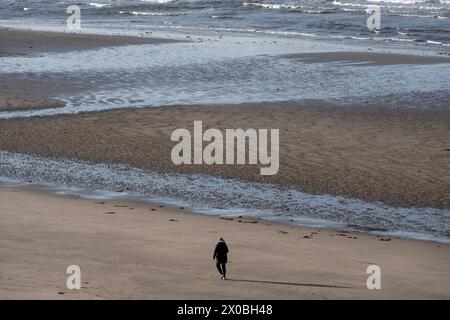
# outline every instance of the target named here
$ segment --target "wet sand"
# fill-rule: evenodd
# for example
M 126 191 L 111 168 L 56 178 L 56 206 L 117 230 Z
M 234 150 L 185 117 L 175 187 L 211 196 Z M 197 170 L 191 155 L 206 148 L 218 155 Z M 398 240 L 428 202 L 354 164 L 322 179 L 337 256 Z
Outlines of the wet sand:
M 192 214 L 177 208 L 161 207 L 157 204 L 149 204 L 80 199 L 51 195 L 32 190 L 13 188 L 0 188 L 0 231 L 2 258 L 0 262 L 0 299 L 348 299 L 450 299 L 450 280 L 447 267 L 450 262 L 450 245 L 394 238 L 384 238 L 326 230 L 301 228 L 254 220 L 235 218 L 229 221 L 219 217 Z M 228 271 L 228 281 L 220 281 L 212 258 L 212 251 L 219 235 L 225 237 L 230 248 Z M 81 269 L 82 290 L 68 290 L 65 285 L 67 277 L 66 268 L 70 265 L 78 265 Z M 381 290 L 367 290 L 367 267 L 373 263 L 381 267 Z
M 60 108 L 65 106 L 66 103 L 56 97 L 66 94 L 73 94 L 87 90 L 92 86 L 92 84 L 80 81 L 74 81 L 73 77 L 68 77 L 49 75 L 44 75 L 25 73 L 12 73 L 8 74 L 0 74 L 0 106 L 0 112 L 7 111 L 16 111 L 37 109 Z
M 107 47 L 129 45 L 152 44 L 177 42 L 173 40 L 145 37 L 139 37 L 119 35 L 103 35 L 83 34 L 71 32 L 39 32 L 24 30 L 0 29 L 0 56 L 18 56 L 38 54 L 49 52 L 57 53 L 95 49 L 103 47 Z
M 58 53 L 87 50 L 93 50 L 105 47 L 133 45 L 170 43 L 179 41 L 165 39 L 114 35 L 100 35 L 69 33 L 43 32 L 26 31 L 18 30 L 0 29 L 0 56 L 29 56 L 46 53 Z M 9 73 L 0 75 L 0 112 L 63 107 L 65 103 L 55 97 L 67 93 L 71 94 L 92 89 L 92 84 L 78 80 L 72 74 L 65 77 L 60 77 L 50 74 L 31 74 Z
M 324 52 L 304 53 L 284 55 L 280 57 L 291 59 L 297 59 L 307 63 L 332 63 L 351 64 L 355 66 L 377 66 L 388 65 L 409 64 L 413 65 L 424 64 L 429 64 L 450 63 L 450 58 L 445 56 L 406 55 L 406 54 L 385 53 L 373 52 L 347 52 L 343 51 L 341 52 Z
M 36 109 L 59 108 L 64 107 L 65 103 L 62 101 L 57 99 L 45 98 L 46 97 L 41 98 L 35 97 L 37 96 L 27 98 L 20 95 L 20 93 L 15 93 L 9 92 L 9 94 L 0 95 L 0 112 L 5 111 L 10 111 L 29 110 Z
M 450 208 L 450 113 L 444 112 L 402 111 L 359 106 L 349 107 L 325 106 L 317 101 L 306 105 L 291 103 L 275 103 L 220 106 L 188 106 L 114 110 L 63 116 L 0 121 L 0 149 L 12 152 L 78 159 L 104 163 L 121 163 L 140 168 L 165 172 L 204 173 L 227 178 L 283 184 L 314 194 L 324 193 L 338 195 L 408 207 L 415 206 L 443 208 Z M 193 120 L 203 120 L 204 130 L 211 127 L 223 130 L 227 128 L 280 128 L 280 166 L 278 174 L 271 176 L 260 176 L 260 165 L 173 165 L 171 158 L 171 150 L 175 143 L 170 140 L 172 131 L 178 127 L 193 130 Z

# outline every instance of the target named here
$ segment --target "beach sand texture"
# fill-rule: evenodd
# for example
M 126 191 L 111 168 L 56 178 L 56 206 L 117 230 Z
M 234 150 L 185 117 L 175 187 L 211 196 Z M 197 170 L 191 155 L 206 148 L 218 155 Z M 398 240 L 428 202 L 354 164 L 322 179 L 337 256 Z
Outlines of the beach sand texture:
M 91 200 L 53 195 L 27 187 L 0 188 L 0 299 L 364 299 L 450 299 L 450 246 L 446 244 L 313 228 L 301 228 L 250 218 L 207 216 L 188 212 L 184 209 L 157 204 L 104 200 Z M 378 201 L 396 206 L 450 208 L 450 114 L 443 111 L 393 110 L 371 105 L 334 106 L 320 101 L 311 101 L 303 103 L 282 102 L 233 105 L 179 106 L 116 110 L 49 117 L 0 120 L 0 150 L 51 157 L 78 159 L 101 163 L 120 163 L 140 168 L 162 172 L 203 173 L 226 178 L 273 183 L 294 187 L 308 193 L 340 195 L 371 201 Z M 171 132 L 176 128 L 192 129 L 194 120 L 202 120 L 205 128 L 280 128 L 280 170 L 277 176 L 265 177 L 259 175 L 259 166 L 174 166 L 170 158 Z M 0 55 L 11 56 L 96 49 L 101 47 L 132 44 L 159 44 L 170 40 L 124 37 L 43 33 L 1 30 L 0 35 Z M 65 92 L 80 92 L 90 88 L 67 80 L 55 87 L 49 79 L 27 82 L 27 74 L 0 75 L 0 111 L 61 107 L 62 102 L 54 97 Z M 348 61 L 389 65 L 405 61 L 409 63 L 441 63 L 437 58 L 404 58 L 399 56 L 359 55 L 349 52 L 284 57 L 314 62 Z M 212 251 L 219 236 L 224 236 L 231 250 L 228 281 L 220 281 L 212 259 Z M 82 290 L 68 290 L 65 285 L 68 265 L 79 265 L 82 273 Z M 367 266 L 380 265 L 382 272 L 382 290 L 367 290 Z
M 272 299 L 448 299 L 450 295 L 448 267 L 450 257 L 449 246 L 430 242 L 352 234 L 338 231 L 301 228 L 254 220 L 235 218 L 231 220 L 188 213 L 178 209 L 149 204 L 77 199 L 51 195 L 31 190 L 4 187 L 0 192 L 0 233 L 2 250 L 0 286 L 0 298 L 6 299 Z M 212 252 L 219 235 L 227 240 L 230 251 L 227 282 L 219 279 L 212 257 Z M 78 265 L 81 269 L 82 290 L 68 290 L 65 285 L 67 277 L 66 268 L 70 265 Z M 367 290 L 367 267 L 372 264 L 381 266 L 381 290 Z

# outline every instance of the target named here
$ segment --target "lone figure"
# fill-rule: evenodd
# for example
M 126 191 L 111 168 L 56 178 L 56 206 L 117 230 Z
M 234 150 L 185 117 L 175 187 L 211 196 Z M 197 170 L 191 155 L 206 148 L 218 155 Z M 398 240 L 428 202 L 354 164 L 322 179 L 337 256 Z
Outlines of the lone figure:
M 227 255 L 229 251 L 224 239 L 220 237 L 214 251 L 213 257 L 216 261 L 216 266 L 221 276 L 220 279 L 225 280 L 226 280 L 226 271 Z

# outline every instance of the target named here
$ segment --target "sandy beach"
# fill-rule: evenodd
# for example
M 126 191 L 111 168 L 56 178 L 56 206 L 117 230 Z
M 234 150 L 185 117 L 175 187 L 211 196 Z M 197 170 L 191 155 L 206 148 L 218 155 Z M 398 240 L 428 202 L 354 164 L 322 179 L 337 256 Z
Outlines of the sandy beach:
M 47 194 L 32 190 L 3 187 L 0 191 L 0 230 L 2 258 L 0 262 L 0 299 L 249 299 L 448 299 L 450 295 L 448 270 L 450 247 L 444 244 L 393 238 L 385 238 L 327 230 L 300 228 L 255 220 L 235 218 L 231 220 L 188 213 L 179 209 L 150 204 L 77 199 Z M 212 258 L 212 251 L 219 235 L 225 237 L 230 248 L 230 261 L 228 265 L 229 281 L 219 280 Z M 372 264 L 379 265 L 382 272 L 382 290 L 368 290 L 366 286 L 366 268 Z M 69 290 L 65 287 L 67 267 L 72 264 L 81 267 L 82 290 Z
M 80 197 L 56 195 L 30 186 L 14 187 L 0 187 L 0 299 L 450 299 L 450 244 L 319 228 L 298 227 L 246 216 L 210 216 L 158 203 L 84 199 Z M 58 159 L 87 161 L 92 164 L 123 165 L 153 172 L 186 175 L 199 174 L 247 182 L 267 183 L 315 195 L 336 196 L 405 209 L 404 219 L 412 207 L 440 209 L 444 221 L 450 205 L 450 113 L 444 109 L 387 108 L 368 99 L 341 106 L 318 98 L 294 102 L 261 102 L 143 106 L 138 108 L 128 100 L 128 105 L 112 110 L 37 117 L 20 116 L 0 119 L 0 151 Z M 83 69 L 82 73 L 49 69 L 44 72 L 0 72 L 0 113 L 65 108 L 64 95 L 95 96 L 96 89 L 103 88 L 101 103 L 110 104 L 108 94 L 118 90 L 102 72 L 118 79 L 133 79 L 134 73 L 146 81 L 139 87 L 128 86 L 125 90 L 138 93 L 156 83 L 164 89 L 166 78 L 169 86 L 179 77 L 183 85 L 206 72 L 206 89 L 217 78 L 223 77 L 224 85 L 233 78 L 235 69 L 243 68 L 244 74 L 258 68 L 244 64 L 247 58 L 237 57 L 237 64 L 226 64 L 233 58 L 225 57 L 225 65 L 213 63 L 203 69 L 201 63 L 196 62 L 183 66 L 156 66 L 156 78 L 144 78 L 148 71 L 141 66 L 132 71 L 112 68 L 106 64 L 98 70 Z M 211 128 L 276 128 L 280 129 L 280 169 L 276 176 L 260 176 L 260 165 L 174 165 L 170 157 L 174 143 L 169 139 L 173 130 L 179 128 L 191 130 L 196 119 L 203 121 L 204 130 Z M 134 37 L 0 30 L 0 57 L 25 57 L 32 60 L 42 54 L 76 52 L 131 45 L 176 43 L 172 40 Z M 299 60 L 307 64 L 354 63 L 358 66 L 376 67 L 437 65 L 448 61 L 448 57 L 342 52 L 273 55 L 275 60 Z M 220 281 L 211 255 L 218 236 L 224 236 L 231 250 L 228 281 Z M 82 273 L 82 290 L 68 290 L 65 285 L 68 265 L 79 265 Z M 379 265 L 382 271 L 382 290 L 368 290 L 366 285 L 368 265 Z M 21 60 L 25 69 L 36 70 L 32 62 Z M 446 225 L 441 223 L 438 230 L 448 239 Z M 112 51 L 125 61 L 123 51 Z M 191 54 L 197 52 L 193 48 L 184 49 Z M 210 79 L 209 69 L 215 71 Z

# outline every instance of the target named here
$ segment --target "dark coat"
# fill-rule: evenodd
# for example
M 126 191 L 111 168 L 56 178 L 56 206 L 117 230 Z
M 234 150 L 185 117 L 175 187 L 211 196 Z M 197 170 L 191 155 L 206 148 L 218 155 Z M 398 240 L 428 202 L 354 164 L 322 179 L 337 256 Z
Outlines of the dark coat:
M 227 246 L 225 242 L 218 242 L 215 248 L 213 256 L 213 259 L 217 259 L 217 262 L 220 263 L 227 263 L 227 254 L 229 251 Z

